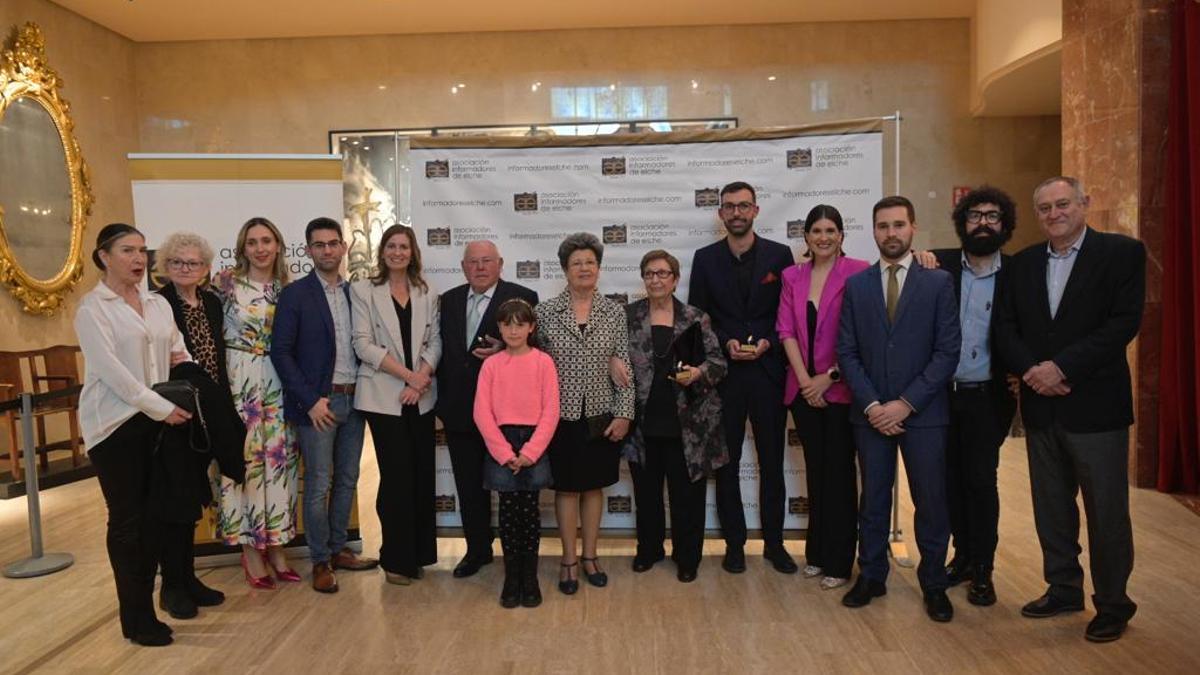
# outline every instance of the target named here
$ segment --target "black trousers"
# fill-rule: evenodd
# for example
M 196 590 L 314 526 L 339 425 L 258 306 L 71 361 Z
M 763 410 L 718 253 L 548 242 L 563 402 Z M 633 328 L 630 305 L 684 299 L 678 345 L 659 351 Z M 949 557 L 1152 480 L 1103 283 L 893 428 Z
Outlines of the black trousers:
M 483 480 L 482 468 L 485 457 L 490 458 L 481 435 L 474 428 L 469 431 L 446 431 L 447 439 L 458 499 L 458 503 L 469 557 L 485 557 L 491 554 L 494 535 L 491 525 L 491 492 L 482 488 Z
M 998 429 L 1002 422 L 993 397 L 986 389 L 968 389 L 950 392 L 951 413 L 946 448 L 947 497 L 955 558 L 992 571 L 998 541 L 999 500 L 997 478 L 1000 448 L 1007 430 Z
M 670 507 L 672 550 L 672 559 L 681 569 L 694 570 L 698 568 L 702 555 L 706 502 L 707 480 L 702 479 L 692 482 L 689 477 L 681 439 L 645 437 L 645 463 L 630 462 L 636 509 L 637 555 L 643 558 L 654 559 L 663 556 L 666 524 L 663 497 L 663 487 L 665 478 Z
M 157 526 L 161 533 L 160 565 L 164 589 L 169 588 L 185 590 L 189 588 L 195 578 L 194 567 L 194 535 L 196 523 L 161 523 Z
M 502 549 L 505 557 L 523 553 L 538 553 L 540 543 L 541 529 L 539 505 L 539 490 L 523 490 L 519 491 L 499 491 L 498 523 Z
M 382 540 L 379 565 L 386 571 L 412 577 L 417 576 L 420 567 L 437 563 L 435 511 L 434 416 L 432 412 L 421 415 L 416 406 L 404 406 L 402 415 L 363 412 L 373 437 L 380 479 L 376 502 L 376 510 L 380 520 Z
M 160 424 L 140 413 L 117 428 L 112 434 L 89 451 L 89 459 L 95 468 L 108 513 L 106 540 L 108 554 L 116 584 L 122 633 L 131 638 L 156 618 L 152 597 L 161 544 L 160 524 L 149 518 L 147 504 L 148 488 L 156 435 Z
M 1067 602 L 1083 602 L 1083 571 L 1079 563 L 1079 515 L 1076 498 L 1081 491 L 1086 515 L 1092 580 L 1095 591 L 1093 602 L 1099 612 L 1112 614 L 1128 620 L 1138 608 L 1126 593 L 1128 579 L 1132 571 L 1134 552 L 1129 507 L 1128 476 L 1128 429 L 1094 433 L 1074 433 L 1054 424 L 1046 429 L 1027 429 L 1029 466 L 1036 530 L 1043 553 L 1044 576 L 1052 596 Z
M 828 577 L 850 578 L 853 567 L 857 537 L 858 508 L 857 476 L 852 428 L 849 419 L 849 405 L 830 403 L 824 408 L 812 408 L 801 396 L 797 396 L 791 407 L 795 426 L 803 448 L 809 509 L 805 553 L 807 565 L 819 566 Z
M 731 366 L 727 378 L 719 385 L 723 405 L 722 414 L 730 462 L 715 472 L 717 511 L 726 547 L 742 547 L 746 541 L 747 533 L 740 486 L 740 461 L 747 417 L 751 423 L 759 468 L 759 507 L 762 533 L 765 545 L 769 547 L 781 546 L 786 494 L 783 473 L 784 439 L 786 420 L 782 386 L 769 378 L 757 364 Z

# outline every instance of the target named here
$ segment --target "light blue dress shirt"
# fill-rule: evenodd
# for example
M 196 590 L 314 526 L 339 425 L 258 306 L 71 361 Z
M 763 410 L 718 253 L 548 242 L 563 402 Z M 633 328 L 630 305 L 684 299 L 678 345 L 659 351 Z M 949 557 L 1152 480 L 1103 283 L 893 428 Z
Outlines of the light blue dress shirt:
M 954 378 L 956 382 L 973 383 L 991 380 L 990 328 L 996 279 L 1001 265 L 1001 256 L 999 252 L 995 253 L 988 267 L 979 274 L 971 267 L 964 251 L 962 255 L 962 270 L 960 286 L 960 303 L 961 345 L 960 360 Z
M 1048 260 L 1046 277 L 1050 313 L 1052 318 L 1056 316 L 1058 308 L 1082 243 L 1087 231 L 1086 226 L 1076 240 L 1065 253 L 1059 254 L 1055 252 L 1051 244 L 1047 243 Z

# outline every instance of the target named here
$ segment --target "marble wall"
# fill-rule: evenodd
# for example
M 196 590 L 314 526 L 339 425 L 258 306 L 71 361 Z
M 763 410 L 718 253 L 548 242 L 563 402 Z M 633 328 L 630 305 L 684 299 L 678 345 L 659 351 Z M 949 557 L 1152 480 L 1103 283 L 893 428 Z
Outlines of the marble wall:
M 1091 197 L 1090 224 L 1097 229 L 1122 233 L 1143 240 L 1148 253 L 1146 309 L 1139 338 L 1129 351 L 1135 372 L 1136 422 L 1132 440 L 1131 478 L 1137 486 L 1153 487 L 1157 470 L 1159 351 L 1161 336 L 1161 261 L 1165 208 L 1164 182 L 1170 43 L 1170 0 L 1063 0 L 1063 50 L 1062 163 L 1064 173 L 1082 178 Z
M 903 112 L 901 190 L 916 202 L 921 230 L 917 245 L 937 246 L 957 243 L 948 220 L 952 187 L 989 181 L 1013 193 L 1023 209 L 1015 247 L 1037 239 L 1030 198 L 1033 185 L 1060 169 L 1060 124 L 1058 118 L 972 118 L 969 113 L 970 75 L 969 23 L 965 20 L 763 25 L 326 38 L 138 44 L 136 70 L 140 145 L 145 152 L 326 152 L 329 130 L 541 123 L 571 120 L 554 116 L 552 96 L 555 87 L 666 87 L 666 116 L 677 118 L 738 116 L 741 126 L 792 125 Z M 885 191 L 893 187 L 890 130 L 885 141 Z
M 0 350 L 23 350 L 58 344 L 77 344 L 71 318 L 82 295 L 99 278 L 87 255 L 94 244 L 95 233 L 105 224 L 116 221 L 131 222 L 133 218 L 129 179 L 126 168 L 125 154 L 138 148 L 138 139 L 134 74 L 135 45 L 129 40 L 44 0 L 3 0 L 0 4 L 0 29 L 6 39 L 12 27 L 31 21 L 40 25 L 46 40 L 48 61 L 64 81 L 62 94 L 70 104 L 81 149 L 89 166 L 95 202 L 85 236 L 85 274 L 69 298 L 64 311 L 51 318 L 26 315 L 19 304 L 5 289 L 0 291 Z

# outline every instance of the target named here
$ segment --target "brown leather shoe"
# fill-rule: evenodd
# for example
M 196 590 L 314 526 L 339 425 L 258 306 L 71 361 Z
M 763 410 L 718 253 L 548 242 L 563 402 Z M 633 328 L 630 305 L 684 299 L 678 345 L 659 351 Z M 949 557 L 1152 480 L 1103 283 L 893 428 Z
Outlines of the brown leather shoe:
M 373 569 L 378 566 L 379 562 L 377 559 L 359 556 L 349 548 L 344 548 L 342 551 L 333 556 L 330 562 L 333 569 L 343 569 L 353 571 L 360 571 Z
M 313 566 L 312 579 L 312 586 L 314 590 L 324 593 L 336 593 L 338 589 L 337 581 L 330 563 L 319 563 Z
M 353 571 L 358 571 L 369 570 L 377 567 L 379 563 L 378 559 L 371 558 L 359 555 L 349 548 L 345 548 L 331 558 L 330 563 L 333 569 L 341 569 Z

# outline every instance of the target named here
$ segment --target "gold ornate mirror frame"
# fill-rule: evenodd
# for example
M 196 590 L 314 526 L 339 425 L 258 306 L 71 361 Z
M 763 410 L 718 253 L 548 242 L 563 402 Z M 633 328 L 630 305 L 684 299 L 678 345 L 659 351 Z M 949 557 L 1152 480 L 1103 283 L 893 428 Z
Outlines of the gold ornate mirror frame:
M 64 152 L 71 190 L 70 245 L 63 267 L 51 279 L 36 279 L 23 268 L 17 258 L 5 229 L 3 208 L 0 204 L 0 282 L 7 285 L 28 313 L 51 316 L 61 308 L 66 296 L 81 277 L 83 269 L 82 250 L 83 233 L 94 199 L 92 194 L 88 169 L 74 134 L 69 103 L 59 94 L 63 82 L 46 61 L 44 38 L 39 27 L 31 22 L 13 29 L 0 56 L 0 121 L 10 105 L 22 98 L 35 101 L 45 109 L 57 128 Z

